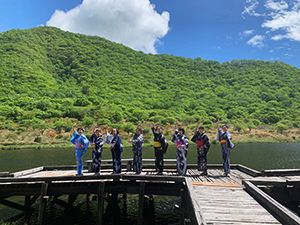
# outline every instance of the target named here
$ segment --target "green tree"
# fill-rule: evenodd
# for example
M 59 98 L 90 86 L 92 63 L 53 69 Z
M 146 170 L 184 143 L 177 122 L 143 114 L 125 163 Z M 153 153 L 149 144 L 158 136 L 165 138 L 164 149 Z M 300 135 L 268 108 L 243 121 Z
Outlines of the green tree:
M 136 130 L 134 125 L 130 123 L 128 123 L 124 125 L 123 129 L 126 133 L 127 131 L 128 136 L 129 134 L 130 133 L 134 133 L 135 131 Z
M 282 132 L 289 129 L 289 127 L 287 125 L 283 124 L 280 122 L 275 125 L 275 129 L 281 134 L 284 133 Z

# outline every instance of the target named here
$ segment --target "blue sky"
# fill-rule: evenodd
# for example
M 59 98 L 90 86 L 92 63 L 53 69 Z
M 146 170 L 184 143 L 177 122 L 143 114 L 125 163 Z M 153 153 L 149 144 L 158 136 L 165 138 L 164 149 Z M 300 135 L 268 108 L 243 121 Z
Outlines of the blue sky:
M 273 61 L 282 61 L 293 66 L 300 68 L 299 52 L 300 48 L 300 0 L 216 0 L 212 1 L 192 0 L 185 1 L 179 0 L 65 0 L 0 0 L 0 32 L 15 29 L 26 29 L 44 25 L 53 26 L 76 33 L 84 33 L 90 35 L 97 35 L 147 53 L 164 53 L 191 58 L 199 57 L 208 60 L 216 60 L 221 63 L 235 59 L 251 59 Z

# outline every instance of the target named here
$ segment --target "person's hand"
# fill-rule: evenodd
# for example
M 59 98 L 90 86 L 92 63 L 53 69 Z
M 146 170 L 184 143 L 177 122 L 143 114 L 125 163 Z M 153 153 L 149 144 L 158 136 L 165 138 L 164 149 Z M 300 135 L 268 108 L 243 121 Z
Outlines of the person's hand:
M 129 143 L 132 143 L 132 140 L 128 140 Z
M 178 122 L 178 119 L 176 119 L 175 123 L 177 126 Z
M 162 147 L 158 150 L 163 150 Z
M 110 149 L 113 149 L 114 147 L 115 146 L 111 146 Z
M 95 129 L 97 126 L 97 122 L 94 126 Z
M 155 127 L 155 122 L 153 122 L 153 127 Z
M 198 125 L 201 123 L 200 120 L 197 122 L 197 126 Z
M 221 121 L 218 117 L 217 123 L 219 124 Z
M 73 126 L 77 125 L 76 124 L 76 122 L 73 122 Z
M 204 147 L 202 146 L 200 146 L 200 149 L 204 149 Z
M 95 143 L 90 143 L 90 145 L 95 145 Z
M 184 147 L 182 145 L 178 145 L 178 147 Z

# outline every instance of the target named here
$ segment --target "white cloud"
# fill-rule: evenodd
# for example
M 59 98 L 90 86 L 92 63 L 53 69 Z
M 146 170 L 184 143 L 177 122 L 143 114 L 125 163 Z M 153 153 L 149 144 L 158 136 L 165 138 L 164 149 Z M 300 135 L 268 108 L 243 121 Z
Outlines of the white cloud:
M 246 3 L 251 5 L 245 8 L 249 9 L 242 12 L 243 18 L 247 14 L 251 16 L 255 16 L 258 14 L 263 16 L 264 20 L 261 26 L 267 29 L 266 34 L 271 35 L 271 40 L 277 41 L 285 38 L 296 41 L 300 41 L 300 0 L 290 0 L 288 5 L 287 1 L 266 0 L 264 6 L 268 13 L 260 14 L 256 12 L 259 2 L 256 0 L 246 0 Z
M 283 10 L 288 8 L 288 4 L 284 1 L 279 2 L 275 2 L 272 0 L 267 0 L 267 3 L 265 5 L 266 8 L 270 10 L 274 10 L 276 11 Z
M 159 39 L 165 36 L 170 29 L 168 25 L 170 18 L 169 12 L 164 11 L 161 15 L 155 11 L 155 6 L 151 4 L 149 0 L 84 0 L 81 4 L 74 8 L 66 12 L 56 10 L 49 21 L 47 23 L 48 26 L 54 26 L 66 31 L 91 35 L 95 35 L 103 37 L 114 42 L 121 43 L 134 49 L 143 51 L 149 53 L 156 53 L 155 44 L 160 43 Z
M 253 45 L 251 46 L 261 48 L 265 46 L 265 43 L 264 45 L 263 41 L 265 38 L 264 36 L 260 35 L 256 35 L 250 39 L 247 43 L 249 45 Z
M 246 30 L 244 31 L 239 33 L 238 35 L 240 40 L 244 38 L 245 37 L 246 37 L 254 33 L 254 30 Z
M 248 14 L 252 16 L 256 16 L 256 17 L 264 15 L 264 14 L 257 13 L 256 10 L 256 9 L 259 4 L 258 0 L 246 0 L 246 3 L 250 4 L 248 5 L 250 6 L 245 6 L 244 9 L 243 13 L 242 11 L 242 16 L 244 16 L 244 14 Z
M 210 49 L 213 49 L 221 51 L 221 47 L 219 46 L 214 46 Z

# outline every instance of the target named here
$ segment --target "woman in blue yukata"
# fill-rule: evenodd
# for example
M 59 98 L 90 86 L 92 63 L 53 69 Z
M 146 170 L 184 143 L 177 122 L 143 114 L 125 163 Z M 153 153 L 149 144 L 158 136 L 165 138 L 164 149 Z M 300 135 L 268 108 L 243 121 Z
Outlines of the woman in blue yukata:
M 180 127 L 177 131 L 177 128 L 178 120 L 176 120 L 175 125 L 175 131 L 172 139 L 170 140 L 173 142 L 177 144 L 177 171 L 179 175 L 184 175 L 186 174 L 187 166 L 187 155 L 188 147 L 189 141 L 188 143 L 188 138 L 184 135 L 185 131 L 184 129 Z
M 103 146 L 104 141 L 103 140 L 100 129 L 94 129 L 98 126 L 97 125 L 96 123 L 92 131 L 93 133 L 90 139 L 90 145 L 91 145 L 93 150 L 92 152 L 93 170 L 95 174 L 93 175 L 100 175 L 101 165 Z
M 75 128 L 76 122 L 74 122 L 73 125 L 73 135 L 71 139 L 70 140 L 71 143 L 75 144 L 75 151 L 77 170 L 77 176 L 83 175 L 83 154 L 88 150 L 89 142 L 83 132 L 84 132 L 84 128 L 78 127 L 76 132 Z
M 112 130 L 110 135 L 108 132 L 108 126 L 106 126 L 106 135 L 104 141 L 106 143 L 110 145 L 111 152 L 112 156 L 113 164 L 113 174 L 117 174 L 121 173 L 121 154 L 123 150 L 123 148 L 120 136 L 118 135 L 119 133 L 118 129 L 114 128 Z
M 133 139 L 128 141 L 130 143 L 132 143 L 133 157 L 133 170 L 135 173 L 136 174 L 140 174 L 142 171 L 142 163 L 143 145 L 144 144 L 142 130 L 139 126 L 139 124 L 138 124 L 135 135 L 134 135 Z
M 232 140 L 231 135 L 228 131 L 228 127 L 227 125 L 223 125 L 222 127 L 223 133 L 219 127 L 219 125 L 220 121 L 218 117 L 217 126 L 218 130 L 217 139 L 221 144 L 221 149 L 223 162 L 224 172 L 224 176 L 226 176 L 230 177 L 230 163 L 229 158 L 231 151 L 231 150 L 234 146 L 234 144 L 230 141 Z

